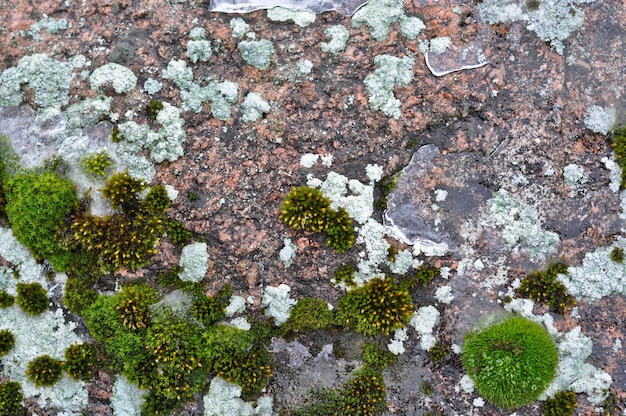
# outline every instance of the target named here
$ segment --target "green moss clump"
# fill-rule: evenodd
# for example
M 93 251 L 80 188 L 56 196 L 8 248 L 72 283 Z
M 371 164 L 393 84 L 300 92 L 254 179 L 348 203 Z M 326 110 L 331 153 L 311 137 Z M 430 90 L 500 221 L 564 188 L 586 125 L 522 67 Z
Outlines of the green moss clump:
M 23 414 L 23 409 L 21 404 L 23 399 L 23 394 L 20 383 L 9 381 L 0 384 L 0 416 L 14 416 Z
M 398 286 L 404 290 L 410 290 L 416 286 L 416 285 L 425 286 L 441 274 L 438 268 L 434 267 L 424 264 L 419 267 L 415 275 L 402 278 Z
M 147 187 L 146 182 L 132 178 L 128 173 L 120 173 L 113 176 L 102 190 L 102 194 L 106 197 L 117 210 L 115 214 L 104 217 L 99 217 L 84 213 L 73 221 L 71 228 L 76 244 L 88 253 L 97 257 L 99 266 L 105 271 L 112 272 L 123 267 L 132 270 L 145 266 L 156 252 L 156 246 L 159 240 L 165 233 L 166 224 L 165 211 L 169 205 L 169 200 L 163 187 L 154 186 L 144 201 L 140 201 L 136 194 Z
M 398 174 L 390 176 L 384 178 L 376 184 L 376 188 L 380 190 L 381 195 L 375 205 L 376 210 L 383 211 L 387 209 L 387 199 L 390 193 L 395 189 L 398 177 Z
M 103 197 L 109 200 L 114 209 L 121 209 L 125 212 L 132 212 L 140 202 L 137 198 L 137 194 L 147 188 L 147 183 L 142 180 L 134 178 L 127 172 L 123 173 L 118 173 L 108 180 L 105 186 L 101 191 Z
M 317 189 L 304 186 L 294 187 L 288 195 L 280 208 L 280 218 L 289 226 L 294 229 L 303 230 L 314 232 L 321 232 L 326 230 L 327 226 L 327 215 L 330 210 L 331 200 L 323 196 L 321 191 Z
M 146 114 L 148 118 L 152 120 L 156 120 L 158 113 L 162 110 L 164 106 L 162 101 L 154 99 L 149 102 L 149 103 L 146 109 Z
M 448 354 L 448 350 L 445 347 L 439 343 L 435 343 L 427 352 L 428 356 L 432 362 L 437 363 L 441 362 Z
M 337 284 L 343 283 L 346 287 L 351 288 L 355 287 L 354 275 L 356 271 L 355 267 L 351 264 L 344 264 L 338 268 L 335 272 L 333 276 L 334 283 Z
M 576 394 L 571 391 L 559 391 L 553 397 L 546 400 L 544 404 L 543 411 L 543 416 L 570 416 L 574 414 L 577 404 Z
M 116 296 L 117 300 L 116 310 L 124 325 L 128 328 L 135 331 L 141 328 L 146 328 L 150 321 L 149 307 L 157 301 L 159 295 L 154 288 L 146 284 L 140 284 L 136 285 L 128 285 L 123 287 L 121 292 Z
M 17 285 L 17 304 L 23 311 L 31 315 L 38 315 L 48 310 L 49 306 L 49 301 L 46 290 L 38 283 L 29 283 L 31 284 L 19 283 Z
M 106 177 L 110 170 L 113 164 L 111 157 L 105 152 L 101 152 L 90 155 L 83 159 L 81 166 L 87 174 L 97 177 L 102 178 Z
M 172 289 L 180 289 L 184 287 L 184 282 L 180 279 L 179 274 L 183 270 L 181 266 L 176 266 L 164 271 L 159 274 L 157 278 L 157 283 L 161 286 L 165 288 Z
M 186 229 L 184 224 L 179 221 L 169 221 L 167 228 L 167 236 L 173 244 L 181 246 L 187 244 L 190 239 L 192 234 L 190 230 Z
M 10 307 L 14 304 L 15 298 L 6 291 L 4 291 L 4 290 L 0 292 L 0 308 L 6 308 Z
M 328 303 L 320 298 L 305 298 L 297 301 L 291 310 L 291 313 L 288 319 L 282 326 L 286 331 L 301 332 L 306 332 L 323 329 L 332 326 L 335 320 L 333 311 L 328 308 Z
M 12 350 L 15 344 L 15 339 L 13 334 L 7 329 L 3 329 L 5 330 L 0 330 L 0 357 L 5 355 Z
M 344 252 L 353 246 L 355 241 L 355 236 L 352 221 L 347 212 L 340 206 L 337 211 L 331 210 L 327 216 L 327 226 L 325 230 L 327 236 L 326 243 L 330 248 L 340 252 Z
M 119 130 L 119 129 L 118 125 L 114 125 L 112 129 L 111 136 L 111 141 L 115 143 L 119 143 L 123 138 L 123 136 Z
M 623 190 L 626 186 L 626 125 L 620 128 L 613 131 L 613 141 L 612 145 L 615 153 L 616 162 L 618 163 L 621 168 L 622 173 L 621 180 L 621 187 Z
M 384 350 L 373 344 L 365 344 L 363 348 L 363 359 L 364 365 L 368 367 L 375 370 L 380 371 L 384 370 L 387 366 L 395 362 L 398 357 L 392 353 L 388 349 L 384 349 Z
M 332 209 L 330 199 L 323 196 L 321 190 L 305 186 L 293 187 L 280 208 L 280 218 L 291 228 L 313 232 L 326 232 L 328 245 L 333 249 L 342 252 L 347 250 L 354 244 L 355 238 L 351 220 L 347 212 L 341 207 L 337 210 Z
M 66 373 L 71 377 L 77 380 L 81 380 L 87 382 L 92 378 L 94 366 L 96 365 L 96 355 L 94 347 L 88 343 L 83 343 L 81 344 L 75 344 L 67 348 L 64 354 L 65 360 L 63 366 Z
M 47 258 L 57 271 L 63 271 L 71 260 L 72 256 L 70 252 L 62 248 L 56 241 L 57 232 L 65 219 L 78 204 L 74 186 L 69 180 L 62 178 L 53 172 L 45 171 L 40 174 L 34 173 L 17 174 L 5 180 L 6 204 L 6 213 L 16 239 L 33 251 L 36 258 L 41 259 Z
M 340 300 L 337 315 L 337 322 L 342 325 L 357 332 L 367 335 L 382 334 L 388 335 L 392 331 L 406 326 L 413 313 L 413 302 L 407 290 L 401 290 L 390 278 L 382 279 L 378 278 L 372 280 L 365 285 L 349 292 Z
M 472 379 L 480 395 L 496 406 L 511 409 L 527 405 L 537 399 L 555 377 L 558 358 L 556 345 L 544 327 L 528 319 L 518 316 L 511 316 L 499 323 L 477 332 L 470 332 L 465 335 L 465 342 L 462 358 L 466 372 Z
M 229 284 L 225 284 L 214 297 L 207 296 L 200 290 L 193 290 L 193 303 L 191 309 L 192 316 L 204 325 L 207 326 L 211 325 L 223 319 L 233 290 Z
M 549 265 L 545 271 L 534 271 L 522 279 L 519 290 L 519 294 L 537 302 L 548 304 L 554 312 L 561 314 L 567 309 L 576 305 L 575 298 L 567 293 L 567 287 L 557 280 L 557 274 L 568 274 L 567 265 L 561 262 L 557 262 Z
M 623 263 L 624 259 L 624 249 L 623 249 L 619 247 L 614 247 L 611 252 L 610 255 L 611 260 L 618 263 Z
M 28 363 L 27 368 L 25 373 L 29 380 L 33 382 L 37 387 L 46 386 L 51 386 L 61 379 L 63 367 L 62 361 L 53 358 L 48 355 L 43 355 Z

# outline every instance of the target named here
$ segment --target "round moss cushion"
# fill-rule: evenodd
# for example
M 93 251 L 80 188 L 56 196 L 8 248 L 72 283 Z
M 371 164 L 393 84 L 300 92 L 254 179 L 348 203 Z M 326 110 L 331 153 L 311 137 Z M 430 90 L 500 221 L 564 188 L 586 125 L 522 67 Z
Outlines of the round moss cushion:
M 509 409 L 520 407 L 535 401 L 555 378 L 558 361 L 557 348 L 552 338 L 544 327 L 526 318 L 518 316 L 511 316 L 500 322 L 479 331 L 472 331 L 465 335 L 465 343 L 462 358 L 466 372 L 472 379 L 480 395 L 497 406 Z

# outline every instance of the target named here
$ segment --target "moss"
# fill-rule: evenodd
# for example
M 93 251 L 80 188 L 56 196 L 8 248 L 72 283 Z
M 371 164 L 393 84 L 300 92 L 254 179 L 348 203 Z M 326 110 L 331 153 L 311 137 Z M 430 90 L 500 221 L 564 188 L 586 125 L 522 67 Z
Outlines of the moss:
M 40 259 L 47 258 L 57 271 L 63 271 L 71 260 L 72 254 L 60 247 L 56 240 L 57 231 L 66 218 L 77 205 L 78 201 L 73 184 L 69 180 L 62 178 L 53 172 L 45 171 L 41 174 L 33 173 L 17 174 L 6 181 L 6 213 L 16 238 L 23 244 L 33 251 L 36 257 Z
M 118 143 L 122 141 L 123 140 L 123 136 L 119 130 L 119 129 L 118 125 L 114 125 L 112 129 L 111 136 L 111 141 L 115 143 Z
M 553 397 L 548 399 L 544 402 L 543 411 L 543 416 L 570 416 L 574 414 L 577 404 L 576 394 L 571 391 L 559 391 Z
M 152 120 L 156 120 L 158 113 L 162 110 L 164 106 L 162 101 L 154 99 L 152 100 L 151 100 L 147 106 L 146 111 L 146 115 L 148 118 Z
M 157 301 L 159 295 L 154 288 L 146 284 L 138 284 L 136 285 L 128 285 L 123 287 L 121 292 L 116 295 L 117 301 L 116 310 L 120 318 L 123 322 L 124 326 L 132 330 L 136 330 L 147 327 L 150 321 L 149 307 Z
M 70 345 L 71 346 L 66 349 L 64 354 L 65 360 L 63 366 L 66 373 L 71 377 L 77 380 L 81 380 L 87 382 L 93 377 L 93 370 L 96 363 L 96 355 L 94 347 L 88 343 Z
M 327 237 L 326 242 L 329 247 L 339 252 L 343 252 L 352 247 L 355 241 L 355 236 L 352 221 L 347 212 L 340 206 L 337 211 L 331 210 L 327 218 L 327 226 L 325 230 Z
M 113 165 L 113 162 L 108 153 L 104 152 L 100 152 L 88 156 L 82 160 L 81 166 L 86 173 L 94 177 L 98 178 L 102 178 L 106 177 L 110 170 Z
M 0 331 L 0 357 L 5 355 L 12 350 L 15 344 L 15 340 L 14 336 L 10 330 L 6 329 Z
M 34 360 L 28 363 L 25 373 L 29 380 L 33 382 L 38 387 L 47 386 L 51 386 L 61 379 L 62 375 L 63 365 L 62 361 L 53 358 L 48 355 L 44 355 L 34 359 Z
M 349 292 L 340 300 L 337 315 L 337 322 L 342 325 L 357 332 L 367 335 L 382 334 L 388 335 L 392 331 L 406 326 L 413 313 L 413 304 L 410 296 L 407 291 L 401 289 L 388 278 L 384 279 L 377 278 L 372 280 L 365 285 Z
M 355 286 L 354 275 L 356 271 L 355 267 L 351 264 L 344 264 L 337 269 L 334 274 L 333 278 L 336 284 L 344 283 L 346 287 L 350 287 L 350 288 Z
M 299 230 L 304 230 L 314 232 L 321 232 L 326 230 L 327 226 L 327 215 L 330 210 L 331 200 L 323 196 L 321 191 L 317 189 L 303 186 L 291 189 L 280 209 L 280 217 L 289 227 Z
M 287 331 L 300 332 L 306 332 L 323 329 L 332 326 L 335 322 L 333 311 L 328 308 L 328 303 L 320 298 L 305 298 L 299 300 L 293 307 L 287 321 L 283 324 L 282 328 Z
M 384 370 L 387 366 L 395 362 L 398 357 L 392 353 L 388 349 L 384 349 L 384 350 L 373 344 L 365 344 L 363 348 L 363 364 L 369 368 L 374 369 L 380 371 Z
M 618 416 L 621 408 L 623 410 L 623 403 L 620 404 L 620 400 L 614 391 L 609 391 L 605 399 L 602 404 L 602 411 L 603 416 Z
M 427 380 L 423 381 L 420 387 L 420 391 L 427 396 L 432 394 L 433 392 L 433 388 L 432 383 Z
M 462 358 L 466 372 L 471 377 L 478 392 L 487 400 L 497 406 L 509 409 L 524 406 L 536 400 L 555 377 L 558 358 L 556 345 L 544 327 L 528 319 L 517 316 L 510 316 L 501 322 L 477 332 L 470 332 L 465 335 L 465 342 Z
M 10 381 L 0 384 L 0 416 L 14 416 L 23 414 L 23 409 L 21 404 L 23 399 L 23 393 L 19 383 Z
M 174 267 L 164 271 L 159 274 L 157 278 L 157 283 L 161 286 L 170 289 L 180 289 L 184 287 L 184 282 L 180 279 L 179 275 L 183 268 L 179 266 Z
M 114 175 L 102 190 L 102 193 L 118 211 L 112 215 L 101 217 L 83 213 L 74 220 L 71 226 L 71 230 L 74 238 L 79 247 L 96 257 L 99 265 L 104 271 L 111 272 L 123 267 L 131 270 L 135 270 L 148 264 L 152 255 L 156 254 L 156 246 L 159 240 L 165 233 L 166 220 L 164 211 L 169 205 L 169 198 L 165 202 L 164 187 L 154 186 L 144 201 L 139 200 L 137 194 L 147 186 L 145 182 L 132 178 L 127 172 Z
M 623 190 L 626 186 L 626 125 L 613 131 L 612 135 L 613 137 L 613 141 L 612 145 L 615 153 L 616 162 L 618 163 L 621 168 L 622 172 L 621 181 L 621 187 Z
M 619 247 L 614 247 L 611 252 L 610 255 L 611 260 L 618 263 L 623 263 L 624 259 L 624 249 L 623 249 Z
M 417 285 L 424 286 L 431 282 L 435 278 L 440 275 L 440 270 L 437 268 L 425 264 L 420 266 L 414 276 L 407 278 L 403 278 L 399 285 L 399 287 L 405 290 L 409 290 Z
M 201 291 L 195 290 L 193 302 L 191 309 L 192 316 L 204 325 L 207 326 L 214 324 L 224 318 L 225 314 L 232 292 L 231 286 L 225 283 L 214 297 L 207 296 Z
M 188 192 L 187 194 L 187 198 L 190 202 L 194 202 L 198 200 L 199 198 L 200 197 L 196 194 L 192 192 Z
M 549 265 L 545 271 L 534 271 L 522 279 L 519 290 L 519 294 L 528 298 L 534 301 L 547 304 L 555 312 L 561 314 L 566 310 L 576 305 L 574 297 L 567 293 L 567 289 L 557 278 L 557 274 L 568 274 L 567 265 L 561 262 L 557 262 Z
M 0 308 L 6 308 L 10 307 L 14 304 L 15 298 L 6 291 L 1 291 L 0 294 Z
M 173 220 L 168 222 L 167 229 L 167 236 L 173 244 L 180 246 L 184 245 L 188 243 L 190 239 L 192 234 L 185 226 L 182 222 Z
M 396 187 L 397 181 L 399 175 L 395 174 L 384 178 L 376 184 L 376 188 L 380 191 L 380 196 L 375 205 L 376 210 L 381 211 L 385 211 L 387 208 L 387 199 L 389 195 Z
M 17 285 L 17 304 L 22 310 L 30 315 L 38 315 L 48 310 L 49 306 L 49 301 L 46 290 L 38 283 L 29 283 L 31 284 L 19 283 Z
M 439 343 L 435 343 L 427 352 L 428 356 L 432 362 L 437 363 L 443 361 L 448 354 L 448 350 L 442 345 Z

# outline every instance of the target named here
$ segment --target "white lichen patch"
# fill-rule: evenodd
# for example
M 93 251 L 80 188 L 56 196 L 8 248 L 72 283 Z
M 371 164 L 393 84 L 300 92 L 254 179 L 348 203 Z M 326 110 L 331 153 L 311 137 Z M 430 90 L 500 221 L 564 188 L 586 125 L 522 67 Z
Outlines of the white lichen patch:
M 16 67 L 6 69 L 0 76 L 0 106 L 11 107 L 20 105 L 23 100 L 23 94 L 21 90 L 21 85 L 25 84 L 34 91 L 34 102 L 41 107 L 52 107 L 59 108 L 69 103 L 69 89 L 74 76 L 72 63 L 66 62 L 61 62 L 48 57 L 43 53 L 23 57 Z
M 424 350 L 428 350 L 434 346 L 436 342 L 436 340 L 433 334 L 434 328 L 438 325 L 440 317 L 439 311 L 433 306 L 420 307 L 415 315 L 411 319 L 409 323 L 417 332 L 420 336 L 420 347 Z
M 584 12 L 577 4 L 593 1 L 594 0 L 543 0 L 536 3 L 536 8 L 531 8 L 527 10 L 524 6 L 524 2 L 518 1 L 485 0 L 478 5 L 479 12 L 483 20 L 491 24 L 507 22 L 522 21 L 527 22 L 527 29 L 536 33 L 544 42 L 548 42 L 559 54 L 563 54 L 564 48 L 563 41 L 584 24 Z
M 232 296 L 230 300 L 229 304 L 226 309 L 225 314 L 226 317 L 232 317 L 237 314 L 245 312 L 246 306 L 245 299 L 240 296 Z
M 301 156 L 300 161 L 300 165 L 305 168 L 310 168 L 315 165 L 315 164 L 318 160 L 320 156 L 318 154 L 306 153 Z
M 593 105 L 586 110 L 583 119 L 585 126 L 594 132 L 606 135 L 611 131 L 616 119 L 616 111 L 614 108 L 606 109 L 597 105 Z
M 445 285 L 438 288 L 437 289 L 435 293 L 435 298 L 436 298 L 438 302 L 445 304 L 450 304 L 454 298 L 452 294 L 452 288 L 449 286 Z
M 68 29 L 72 27 L 72 23 L 68 22 L 65 18 L 57 19 L 59 20 L 50 17 L 43 13 L 43 17 L 37 22 L 31 25 L 30 30 L 25 33 L 21 31 L 17 34 L 24 36 L 28 34 L 32 36 L 33 40 L 37 42 L 41 41 L 41 31 L 43 30 L 50 34 L 56 34 L 60 32 Z
M 242 393 L 242 388 L 235 384 L 226 381 L 219 377 L 214 377 L 211 381 L 209 391 L 203 398 L 204 408 L 204 416 L 227 415 L 250 416 L 272 416 L 273 412 L 273 401 L 271 396 L 263 396 L 258 399 L 256 407 L 253 407 L 251 403 L 243 401 L 240 397 Z
M 447 50 L 452 44 L 452 40 L 448 37 L 437 37 L 430 40 L 429 45 L 429 51 L 436 54 L 440 54 Z
M 246 97 L 242 105 L 242 121 L 246 122 L 250 122 L 255 121 L 262 117 L 266 113 L 270 112 L 270 105 L 263 98 L 259 93 L 254 92 L 250 92 Z
M 104 93 L 104 88 L 112 88 L 118 94 L 128 93 L 136 87 L 137 82 L 137 78 L 131 70 L 121 65 L 114 63 L 109 63 L 95 70 L 94 70 L 90 77 L 91 88 L 98 93 Z
M 504 244 L 515 251 L 524 248 L 531 257 L 543 259 L 555 252 L 560 240 L 557 233 L 541 229 L 541 224 L 537 210 L 530 206 L 519 203 L 506 191 L 502 189 L 493 194 L 492 198 L 488 201 L 490 218 L 494 225 L 502 229 L 502 240 Z
M 408 339 L 407 328 L 403 328 L 395 331 L 394 336 L 387 345 L 388 350 L 395 355 L 403 354 L 406 350 L 404 346 L 404 342 Z
M 212 54 L 211 44 L 208 40 L 202 39 L 197 40 L 190 40 L 187 44 L 186 52 L 187 56 L 191 62 L 195 64 L 199 61 L 203 62 L 207 62 L 211 58 Z
M 373 38 L 381 42 L 386 38 L 390 25 L 394 23 L 399 23 L 401 31 L 408 39 L 414 39 L 425 27 L 423 23 L 419 18 L 412 16 L 407 16 L 403 9 L 403 2 L 396 0 L 370 0 L 368 3 L 355 12 L 352 18 L 352 23 L 354 27 L 359 27 L 364 24 L 367 25 Z
M 393 91 L 396 86 L 408 86 L 413 79 L 412 68 L 414 64 L 414 58 L 410 56 L 399 58 L 388 55 L 377 55 L 374 60 L 376 66 L 378 67 L 373 74 L 368 75 L 365 79 L 364 83 L 370 95 L 368 102 L 374 110 L 379 110 L 388 116 L 396 119 L 400 118 L 401 113 L 400 108 L 402 104 L 394 95 Z
M 569 293 L 579 299 L 583 298 L 591 301 L 595 301 L 607 296 L 618 294 L 626 295 L 626 263 L 619 263 L 611 260 L 611 251 L 616 247 L 626 249 L 626 240 L 620 238 L 610 246 L 597 248 L 596 250 L 585 255 L 582 265 L 578 266 L 570 266 L 566 275 L 560 273 L 557 277 L 567 288 Z
M 563 168 L 563 177 L 566 184 L 571 187 L 575 187 L 585 183 L 589 180 L 585 173 L 584 168 L 578 165 L 574 164 L 569 164 Z
M 209 256 L 207 250 L 207 244 L 203 242 L 197 242 L 183 247 L 179 264 L 183 269 L 179 274 L 180 280 L 191 282 L 198 282 L 203 280 L 208 268 L 208 264 Z
M 605 157 L 600 160 L 605 166 L 608 171 L 609 169 L 610 175 L 610 180 L 609 189 L 614 193 L 618 193 L 620 189 L 621 183 L 622 170 L 618 163 L 615 162 L 614 157 L 611 158 Z
M 245 36 L 250 30 L 250 26 L 241 18 L 237 17 L 230 20 L 229 24 L 232 31 L 232 36 L 235 38 L 241 38 Z
M 267 18 L 272 21 L 282 22 L 293 21 L 297 25 L 301 27 L 306 27 L 315 21 L 316 17 L 316 13 L 310 10 L 304 9 L 298 10 L 294 10 L 283 7 L 277 6 L 278 7 L 273 7 L 267 10 Z
M 329 38 L 329 42 L 322 42 L 320 45 L 322 51 L 328 53 L 334 54 L 335 55 L 344 50 L 345 50 L 349 36 L 348 30 L 342 25 L 335 25 L 329 27 L 325 29 L 324 34 Z
M 265 307 L 265 314 L 274 318 L 274 322 L 278 326 L 282 325 L 289 318 L 291 309 L 296 302 L 296 300 L 292 299 L 289 294 L 291 288 L 285 284 L 281 284 L 276 287 L 269 286 L 264 289 L 264 294 L 261 302 L 263 307 Z
M 261 70 L 267 69 L 271 62 L 271 56 L 274 52 L 274 48 L 272 42 L 266 39 L 264 39 L 257 41 L 242 41 L 238 43 L 238 49 L 243 59 L 249 64 Z
M 113 416 L 141 416 L 141 407 L 145 399 L 146 391 L 141 389 L 128 381 L 123 375 L 118 375 L 112 390 L 111 403 L 111 407 L 113 412 Z
M 284 247 L 280 250 L 279 255 L 280 260 L 284 265 L 287 269 L 292 263 L 296 255 L 297 245 L 293 244 L 290 238 L 284 238 Z
M 143 88 L 146 93 L 150 95 L 153 95 L 157 93 L 161 90 L 163 86 L 162 83 L 150 77 L 144 83 L 144 84 Z

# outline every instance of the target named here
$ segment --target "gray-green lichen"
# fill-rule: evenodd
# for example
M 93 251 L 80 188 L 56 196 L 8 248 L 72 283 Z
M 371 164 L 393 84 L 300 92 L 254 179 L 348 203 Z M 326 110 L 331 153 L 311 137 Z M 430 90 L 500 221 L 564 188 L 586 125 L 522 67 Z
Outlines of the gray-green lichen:
M 354 13 L 352 20 L 353 27 L 360 27 L 363 23 L 369 27 L 371 34 L 376 40 L 381 41 L 386 38 L 390 25 L 394 23 L 399 23 L 401 31 L 407 38 L 413 39 L 425 28 L 424 24 L 419 18 L 406 15 L 403 9 L 403 0 L 372 0 Z
M 107 115 L 110 111 L 110 106 L 113 98 L 102 95 L 95 98 L 86 98 L 79 102 L 68 107 L 65 112 L 67 119 L 67 123 L 66 127 L 68 131 L 72 131 L 94 125 L 99 121 L 101 116 Z
M 412 68 L 414 64 L 414 58 L 410 56 L 399 58 L 387 55 L 377 55 L 374 61 L 378 68 L 374 73 L 367 76 L 364 81 L 366 87 L 370 95 L 369 102 L 373 109 L 378 110 L 393 118 L 398 119 L 401 114 L 400 110 L 401 104 L 400 100 L 395 98 L 393 91 L 396 86 L 407 86 L 413 79 L 413 75 Z
M 116 93 L 119 94 L 127 93 L 133 90 L 137 83 L 137 78 L 130 69 L 115 63 L 109 63 L 95 70 L 90 77 L 91 88 L 98 93 L 103 93 L 105 88 L 113 88 Z
M 347 29 L 342 25 L 335 25 L 327 28 L 324 32 L 326 36 L 330 39 L 329 42 L 321 42 L 321 51 L 333 54 L 337 54 L 345 49 L 349 37 L 349 33 Z
M 261 70 L 267 69 L 271 62 L 271 56 L 274 52 L 273 44 L 269 40 L 263 39 L 258 41 L 243 41 L 239 42 L 238 47 L 243 59 L 249 64 Z
M 232 32 L 232 36 L 235 38 L 241 38 L 247 34 L 250 30 L 250 26 L 241 18 L 234 18 L 230 20 L 230 25 Z
M 35 92 L 34 102 L 41 107 L 54 107 L 59 108 L 69 103 L 69 89 L 74 76 L 72 63 L 56 61 L 42 53 L 23 57 L 16 67 L 9 68 L 0 75 L 0 106 L 14 107 L 20 105 L 23 100 L 23 96 L 20 85 L 25 84 Z
M 308 26 L 315 21 L 317 15 L 313 11 L 305 9 L 297 10 L 293 10 L 278 6 L 267 10 L 267 16 L 269 20 L 283 22 L 291 20 L 297 25 L 301 27 L 305 27 Z
M 30 34 L 33 38 L 34 41 L 39 42 L 41 39 L 40 31 L 44 30 L 50 34 L 56 34 L 60 31 L 66 30 L 72 27 L 72 24 L 63 18 L 58 20 L 56 20 L 44 14 L 42 19 L 32 25 L 31 26 L 29 32 L 19 32 L 18 35 L 25 35 Z
M 255 121 L 256 120 L 263 116 L 263 114 L 269 112 L 270 108 L 269 104 L 264 100 L 260 93 L 250 92 L 246 97 L 242 105 L 242 121 L 247 122 Z
M 530 206 L 521 204 L 514 199 L 506 190 L 501 189 L 495 192 L 489 202 L 489 214 L 494 225 L 502 229 L 502 239 L 505 245 L 514 250 L 521 248 L 525 249 L 531 257 L 543 259 L 556 252 L 556 248 L 560 241 L 558 234 L 542 229 L 539 217 L 537 210 Z

